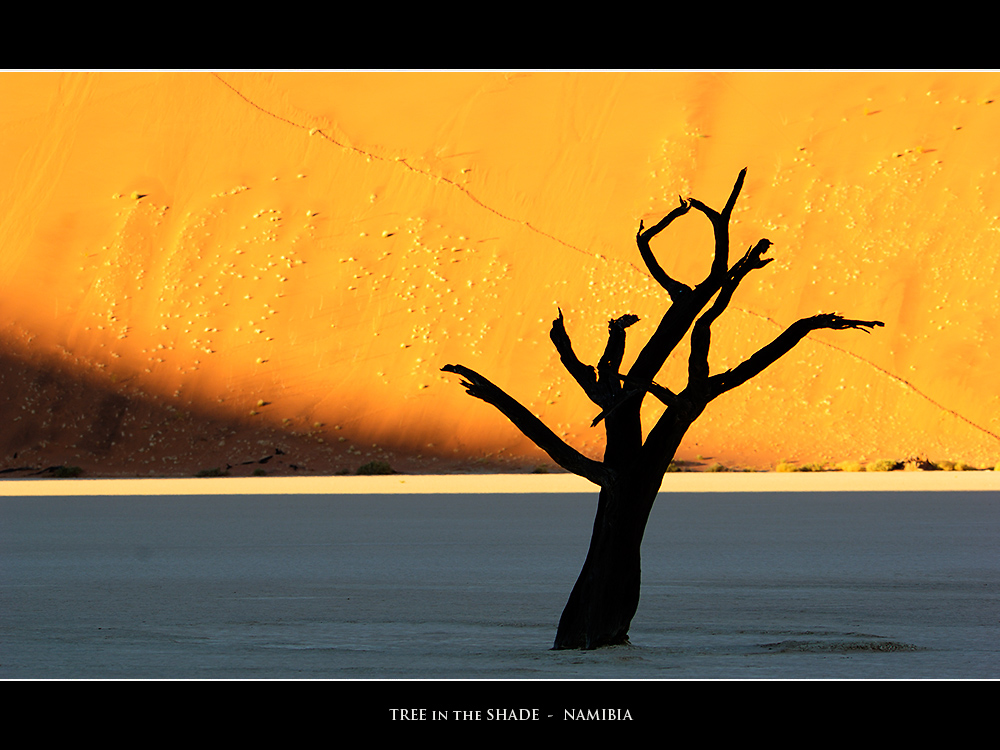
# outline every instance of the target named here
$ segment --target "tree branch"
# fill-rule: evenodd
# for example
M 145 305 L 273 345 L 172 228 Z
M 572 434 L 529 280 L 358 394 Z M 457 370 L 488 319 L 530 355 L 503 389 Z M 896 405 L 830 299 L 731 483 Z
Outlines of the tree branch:
M 594 427 L 635 396 L 648 392 L 652 394 L 665 405 L 669 407 L 676 402 L 677 395 L 665 387 L 653 382 L 638 384 L 626 375 L 619 375 L 620 379 L 626 383 L 625 390 L 610 407 L 604 410 L 593 419 L 591 426 Z
M 592 420 L 591 427 L 596 427 L 602 421 L 612 414 L 632 398 L 643 392 L 639 389 L 625 391 L 616 401 L 607 408 L 603 410 Z
M 462 384 L 469 394 L 494 406 L 516 426 L 526 436 L 563 468 L 602 487 L 608 486 L 617 476 L 601 463 L 588 458 L 574 449 L 563 441 L 526 408 L 487 379 L 476 372 L 463 366 L 450 364 L 443 367 L 442 371 L 458 374 L 464 378 Z
M 823 329 L 839 330 L 850 329 L 862 330 L 869 334 L 871 328 L 884 326 L 884 322 L 846 319 L 837 314 L 828 313 L 802 319 L 792 324 L 775 339 L 732 370 L 708 378 L 708 399 L 710 400 L 748 381 L 789 351 L 811 331 Z
M 774 258 L 762 258 L 772 244 L 770 240 L 762 239 L 755 245 L 749 248 L 741 259 L 734 264 L 720 290 L 718 296 L 713 304 L 697 321 L 692 329 L 689 359 L 689 376 L 688 385 L 694 390 L 706 386 L 709 375 L 708 359 L 711 340 L 710 326 L 728 306 L 736 289 L 750 271 L 765 267 Z
M 667 388 L 652 381 L 646 388 L 647 391 L 653 395 L 666 406 L 669 407 L 676 403 L 677 396 Z
M 620 368 L 624 356 L 626 339 L 626 329 L 637 322 L 640 318 L 633 314 L 627 314 L 616 319 L 610 320 L 608 324 L 608 341 L 598 366 L 599 381 L 606 392 L 613 397 L 620 393 Z
M 682 198 L 678 197 L 681 204 L 654 226 L 644 231 L 643 221 L 640 221 L 640 226 L 636 236 L 636 241 L 641 255 L 652 276 L 667 292 L 671 299 L 675 301 L 683 294 L 690 291 L 690 287 L 672 278 L 662 269 L 651 250 L 649 244 L 650 240 L 665 228 L 675 219 L 687 213 L 690 208 L 690 204 Z
M 723 210 L 722 215 L 724 219 L 728 222 L 735 207 L 736 202 L 744 183 L 747 170 L 745 166 L 739 174 L 727 203 Z
M 565 328 L 563 313 L 559 309 L 559 317 L 553 321 L 550 336 L 558 351 L 565 367 L 573 376 L 593 402 L 602 408 L 602 415 L 606 414 L 614 404 L 621 391 L 619 371 L 624 354 L 626 337 L 625 330 L 639 320 L 638 316 L 627 314 L 608 322 L 608 341 L 598 366 L 596 375 L 593 367 L 583 364 L 576 356 Z M 596 420 L 592 426 L 597 424 L 600 420 Z
M 694 198 L 688 198 L 686 202 L 704 213 L 713 224 L 716 248 L 712 268 L 705 280 L 670 306 L 661 319 L 652 336 L 640 352 L 628 374 L 641 382 L 650 382 L 654 379 L 666 360 L 694 322 L 697 316 L 727 280 L 728 274 L 729 233 L 728 222 L 745 179 L 746 171 L 745 167 L 739 174 L 723 212 L 718 212 Z
M 602 408 L 608 405 L 598 384 L 598 380 L 594 368 L 581 362 L 576 355 L 565 327 L 564 318 L 560 308 L 558 318 L 553 321 L 550 333 L 550 337 L 558 352 L 562 363 L 592 401 Z
M 709 279 L 713 277 L 719 278 L 728 272 L 729 237 L 729 223 L 736 201 L 744 183 L 747 170 L 745 167 L 739 174 L 725 207 L 722 212 L 718 212 L 696 199 L 692 198 L 687 199 L 690 205 L 704 213 L 712 223 L 715 237 L 715 255 Z

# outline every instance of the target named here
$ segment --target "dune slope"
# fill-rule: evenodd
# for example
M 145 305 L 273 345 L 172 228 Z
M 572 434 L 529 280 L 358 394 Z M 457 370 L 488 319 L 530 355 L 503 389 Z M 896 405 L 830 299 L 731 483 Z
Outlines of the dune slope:
M 492 408 L 469 397 L 442 365 L 458 362 L 478 370 L 526 404 L 577 448 L 599 457 L 603 434 L 589 426 L 595 410 L 562 368 L 547 335 L 559 308 L 581 359 L 597 363 L 608 319 L 631 311 L 642 319 L 629 330 L 628 364 L 648 337 L 669 300 L 643 267 L 633 240 L 640 221 L 655 223 L 686 194 L 721 208 L 741 167 L 749 170 L 732 229 L 734 253 L 767 236 L 776 261 L 747 279 L 713 332 L 713 368 L 733 367 L 798 318 L 825 311 L 887 323 L 870 336 L 856 331 L 816 333 L 752 383 L 717 400 L 689 434 L 679 459 L 765 469 L 782 460 L 813 462 L 921 455 L 994 466 L 1000 458 L 1000 382 L 998 378 L 1000 192 L 995 135 L 1000 129 L 1000 73 L 576 73 L 12 72 L 0 74 L 4 183 L 0 188 L 0 339 L 0 417 L 9 426 L 0 442 L 0 469 L 36 470 L 57 464 L 80 466 L 90 475 L 187 475 L 200 470 L 334 473 L 380 459 L 408 471 L 530 467 L 550 463 Z M 689 284 L 701 280 L 711 259 L 711 228 L 693 212 L 653 242 L 666 271 Z M 687 363 L 679 350 L 661 373 L 661 383 L 682 387 Z

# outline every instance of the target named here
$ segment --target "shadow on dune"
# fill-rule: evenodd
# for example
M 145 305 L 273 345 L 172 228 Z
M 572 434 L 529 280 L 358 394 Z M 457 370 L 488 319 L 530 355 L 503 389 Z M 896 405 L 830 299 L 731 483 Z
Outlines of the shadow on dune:
M 150 392 L 126 377 L 114 381 L 91 365 L 66 361 L 70 358 L 27 349 L 22 342 L 6 340 L 0 354 L 0 418 L 7 427 L 0 435 L 0 476 L 168 477 L 266 474 L 270 475 L 354 473 L 373 458 L 390 462 L 396 470 L 413 471 L 416 465 L 403 448 L 383 439 L 376 454 L 359 450 L 346 432 L 330 434 L 318 428 L 306 432 L 284 429 L 262 415 L 251 416 L 245 405 L 211 404 Z

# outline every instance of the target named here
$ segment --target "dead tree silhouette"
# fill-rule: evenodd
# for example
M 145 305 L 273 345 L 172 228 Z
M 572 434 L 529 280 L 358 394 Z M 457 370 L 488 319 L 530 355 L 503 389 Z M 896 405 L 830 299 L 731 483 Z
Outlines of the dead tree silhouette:
M 469 394 L 494 406 L 559 465 L 601 487 L 589 553 L 561 617 L 554 644 L 554 649 L 587 649 L 625 643 L 640 597 L 640 548 L 647 520 L 665 474 L 687 430 L 712 400 L 751 379 L 790 350 L 811 331 L 822 329 L 857 329 L 867 332 L 883 322 L 847 319 L 837 314 L 821 314 L 799 320 L 732 370 L 710 375 L 708 361 L 712 325 L 728 306 L 738 286 L 751 271 L 762 269 L 773 259 L 763 257 L 773 243 L 762 238 L 730 267 L 730 218 L 746 177 L 746 168 L 739 175 L 724 208 L 718 212 L 695 198 L 680 199 L 679 205 L 648 230 L 641 223 L 635 241 L 649 272 L 669 296 L 671 303 L 648 341 L 625 375 L 620 372 L 625 349 L 626 329 L 639 319 L 631 314 L 609 321 L 607 345 L 596 367 L 582 363 L 574 352 L 560 309 L 549 333 L 564 366 L 600 410 L 592 425 L 605 422 L 606 444 L 603 462 L 588 458 L 563 441 L 526 408 L 479 373 L 460 365 L 445 365 L 442 370 L 460 375 Z M 693 209 L 708 217 L 714 232 L 714 258 L 708 276 L 693 288 L 669 276 L 657 262 L 649 242 L 675 220 Z M 690 328 L 687 387 L 676 393 L 653 380 Z M 667 407 L 644 439 L 640 415 L 642 403 L 648 393 Z

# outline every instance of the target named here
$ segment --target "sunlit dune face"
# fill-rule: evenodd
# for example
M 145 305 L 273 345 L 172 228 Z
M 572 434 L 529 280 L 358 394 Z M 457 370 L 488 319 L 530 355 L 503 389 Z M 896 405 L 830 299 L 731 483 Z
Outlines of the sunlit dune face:
M 539 415 L 556 433 L 590 456 L 603 454 L 603 431 L 589 427 L 595 410 L 562 367 L 547 334 L 560 308 L 579 358 L 596 365 L 610 318 L 632 312 L 641 319 L 628 330 L 627 367 L 670 302 L 642 265 L 634 240 L 640 221 L 655 223 L 686 194 L 719 205 L 743 166 L 749 171 L 732 226 L 733 256 L 767 236 L 775 262 L 747 281 L 713 331 L 712 369 L 732 368 L 796 319 L 823 311 L 886 321 L 873 335 L 816 333 L 766 373 L 716 402 L 690 430 L 679 459 L 765 469 L 781 461 L 868 460 L 917 454 L 995 464 L 1000 443 L 1000 387 L 996 378 L 1000 193 L 993 143 L 1000 124 L 1000 75 L 989 73 L 228 73 L 0 73 L 5 189 L 0 193 L 1 333 L 6 343 L 4 419 L 19 422 L 3 447 L 3 466 L 114 463 L 144 474 L 277 456 L 247 469 L 269 469 L 295 449 L 312 471 L 348 470 L 375 459 L 533 466 L 547 462 L 500 414 L 469 397 L 442 365 L 455 361 L 477 369 Z M 670 275 L 693 285 L 709 271 L 713 234 L 694 212 L 655 239 L 652 249 Z M 681 349 L 659 375 L 663 385 L 683 386 L 687 362 Z M 659 411 L 649 398 L 649 424 Z

